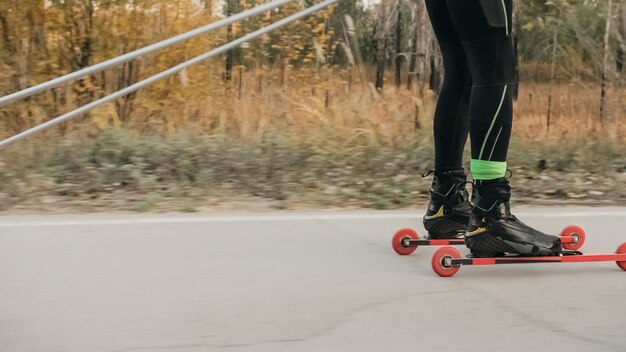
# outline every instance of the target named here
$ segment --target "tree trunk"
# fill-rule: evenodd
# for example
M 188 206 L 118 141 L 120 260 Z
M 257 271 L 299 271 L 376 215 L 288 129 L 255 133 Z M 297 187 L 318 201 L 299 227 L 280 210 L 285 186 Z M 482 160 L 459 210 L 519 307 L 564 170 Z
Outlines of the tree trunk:
M 384 84 L 384 76 L 386 56 L 386 40 L 384 34 L 384 26 L 379 20 L 379 22 L 375 29 L 376 34 L 374 37 L 376 71 L 375 87 L 377 91 L 382 91 Z
M 375 58 L 376 68 L 375 88 L 378 92 L 382 91 L 384 84 L 384 74 L 386 63 L 387 46 L 388 42 L 387 37 L 387 25 L 386 27 L 388 13 L 387 8 L 387 1 L 382 1 L 379 6 L 378 9 L 376 25 L 374 29 Z
M 407 83 L 407 89 L 412 89 L 413 85 L 413 79 L 415 78 L 418 84 L 418 88 L 421 93 L 424 84 L 423 79 L 425 48 L 425 42 L 429 34 L 426 23 L 427 19 L 425 15 L 425 7 L 423 1 L 419 1 L 413 4 L 412 22 L 413 24 L 412 44 L 409 65 Z
M 612 0 L 608 0 L 607 5 L 606 24 L 604 37 L 603 44 L 603 62 L 602 69 L 601 86 L 600 109 L 599 115 L 600 121 L 604 121 L 605 117 L 606 93 L 607 67 L 608 68 L 609 45 L 611 25 L 612 11 Z
M 224 79 L 229 82 L 232 78 L 232 69 L 234 61 L 234 49 L 227 50 L 226 58 Z M 226 12 L 227 17 L 232 15 L 235 10 L 235 0 L 226 0 L 227 11 Z M 233 24 L 230 24 L 227 28 L 227 42 L 231 42 L 233 39 L 233 34 L 232 32 Z
M 513 47 L 514 51 L 516 75 L 516 81 L 513 92 L 513 98 L 516 102 L 518 98 L 519 88 L 519 80 L 520 76 L 519 65 L 520 64 L 519 59 L 519 34 L 521 30 L 518 11 L 519 11 L 519 7 L 514 7 L 512 22 L 513 23 L 512 30 Z
M 617 5 L 619 13 L 618 18 L 618 29 L 617 36 L 618 44 L 616 50 L 616 71 L 620 78 L 620 85 L 624 83 L 624 79 L 626 78 L 626 0 L 616 0 Z
M 122 64 L 118 71 L 116 86 L 115 90 L 118 91 L 127 87 L 134 83 L 139 72 L 139 68 L 136 61 L 132 61 Z M 115 108 L 120 121 L 124 122 L 128 120 L 128 118 L 132 112 L 134 102 L 137 92 L 134 92 L 125 96 L 115 100 Z
M 419 37 L 418 27 L 419 29 L 418 23 L 414 22 L 413 35 L 412 39 L 412 43 L 410 55 L 407 82 L 407 89 L 411 91 L 413 84 L 413 77 L 416 73 L 417 63 L 417 52 L 418 46 L 417 42 Z
M 397 1 L 397 13 L 395 33 L 395 83 L 397 88 L 399 88 L 401 83 L 402 65 L 403 60 L 402 53 L 402 16 L 401 1 Z
M 418 30 L 420 34 L 417 42 L 416 61 L 417 61 L 416 76 L 419 92 L 423 93 L 426 83 L 426 74 L 427 64 L 429 64 L 428 60 L 431 50 L 431 45 L 434 38 L 434 34 L 430 25 L 425 6 L 423 1 L 417 1 L 418 11 Z
M 93 0 L 88 0 L 79 6 L 78 10 L 72 5 L 68 5 L 66 15 L 72 18 L 72 26 L 73 38 L 70 39 L 74 55 L 73 59 L 76 71 L 90 66 L 92 53 L 92 41 L 94 22 L 94 7 Z M 73 88 L 76 95 L 76 102 L 80 107 L 93 98 L 94 94 L 92 87 L 92 82 L 96 78 L 93 76 L 79 78 Z
M 432 40 L 431 45 L 432 50 L 431 50 L 429 55 L 430 65 L 430 73 L 429 86 L 432 91 L 439 92 L 442 81 L 443 73 L 441 56 L 439 51 L 437 50 L 438 46 L 436 42 Z
M 552 89 L 554 85 L 555 73 L 556 61 L 556 57 L 558 41 L 558 25 L 554 25 L 554 29 L 552 45 L 552 52 L 551 73 L 550 82 L 548 96 L 548 107 L 546 125 L 546 133 L 549 133 L 551 123 L 552 107 Z
M 364 69 L 363 60 L 361 52 L 361 48 L 356 31 L 352 17 L 349 15 L 345 15 L 344 18 L 347 29 L 346 34 L 346 40 L 355 62 L 350 63 L 355 67 L 359 74 L 360 81 L 362 86 L 367 84 L 366 73 L 365 75 Z
M 384 39 L 378 39 L 376 46 L 376 76 L 375 87 L 377 91 L 382 91 L 384 84 L 385 58 L 386 60 L 385 49 L 386 49 L 385 44 L 386 44 Z
M 432 55 L 431 54 L 429 63 L 430 65 L 430 71 L 429 86 L 431 90 L 435 91 L 437 86 L 438 86 L 437 81 L 437 71 L 435 59 L 434 55 Z
M 211 0 L 205 0 L 203 1 L 204 5 L 204 9 L 209 18 L 213 16 L 213 11 L 212 13 L 213 5 L 213 1 Z
M 4 60 L 8 67 L 12 68 L 16 68 L 16 56 L 18 49 L 17 43 L 14 36 L 11 33 L 12 24 L 9 22 L 8 11 L 0 11 L 0 25 L 2 32 L 3 47 L 5 50 Z M 20 90 L 19 77 L 19 73 L 14 70 L 11 73 L 11 83 L 9 86 L 9 91 L 12 92 Z

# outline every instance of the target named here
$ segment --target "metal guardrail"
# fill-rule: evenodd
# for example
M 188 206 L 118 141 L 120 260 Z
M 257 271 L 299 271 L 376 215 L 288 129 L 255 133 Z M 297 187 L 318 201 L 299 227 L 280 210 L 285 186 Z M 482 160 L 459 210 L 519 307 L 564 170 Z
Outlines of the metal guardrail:
M 337 2 L 339 0 L 325 0 L 304 10 L 275 22 L 256 31 L 245 35 L 235 40 L 194 58 L 148 78 L 123 89 L 70 112 L 59 116 L 37 126 L 27 130 L 1 141 L 0 142 L 0 147 L 3 147 L 31 135 L 84 113 L 96 107 L 124 96 L 132 93 L 160 79 L 168 77 L 202 61 L 225 52 L 242 44 L 281 27 L 289 23 L 309 15 Z M 284 3 L 292 0 L 280 0 Z
M 161 49 L 167 48 L 173 45 L 220 28 L 233 23 L 281 6 L 294 0 L 275 0 L 217 21 L 207 25 L 165 40 L 131 52 L 103 62 L 80 70 L 35 86 L 22 90 L 0 98 L 0 106 L 7 104 L 14 101 L 20 100 L 70 81 L 116 66 Z

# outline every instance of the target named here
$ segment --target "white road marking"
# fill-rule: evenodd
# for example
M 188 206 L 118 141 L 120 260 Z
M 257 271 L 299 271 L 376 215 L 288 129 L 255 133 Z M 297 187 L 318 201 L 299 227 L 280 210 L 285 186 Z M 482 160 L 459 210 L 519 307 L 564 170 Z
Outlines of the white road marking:
M 277 215 L 273 214 L 204 216 L 188 216 L 184 217 L 176 216 L 154 217 L 142 215 L 132 217 L 74 220 L 54 219 L 36 220 L 26 219 L 22 220 L 16 219 L 12 216 L 5 216 L 10 220 L 4 221 L 0 216 L 0 228 L 27 227 L 51 227 L 101 225 L 128 225 L 163 224 L 210 223 L 249 222 L 309 221 L 322 220 L 358 220 L 381 219 L 410 219 L 421 220 L 423 210 L 417 210 L 413 212 L 378 212 L 335 214 L 285 214 Z M 514 212 L 521 218 L 566 218 L 589 217 L 626 217 L 626 210 L 616 211 L 573 211 L 569 212 L 561 211 L 551 213 L 545 212 Z M 55 217 L 56 215 L 44 215 L 43 217 Z

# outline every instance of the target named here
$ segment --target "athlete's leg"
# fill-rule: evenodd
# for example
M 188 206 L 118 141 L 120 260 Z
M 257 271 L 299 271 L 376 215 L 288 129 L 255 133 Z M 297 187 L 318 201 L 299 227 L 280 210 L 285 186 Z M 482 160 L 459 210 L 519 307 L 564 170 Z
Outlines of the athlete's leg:
M 462 168 L 462 160 L 464 147 L 468 136 L 469 123 L 468 118 L 468 112 L 472 81 L 470 70 L 462 43 L 456 32 L 450 17 L 449 11 L 445 0 L 425 0 L 430 19 L 442 53 L 444 68 L 444 80 L 435 111 L 434 124 L 435 156 L 435 170 L 440 171 L 458 170 Z
M 506 160 L 512 125 L 512 94 L 516 81 L 516 64 L 510 32 L 511 30 L 512 0 L 447 0 L 451 16 L 466 52 L 473 79 L 473 85 L 470 102 L 469 111 L 472 157 L 471 170 L 475 180 L 486 180 L 504 177 L 506 170 Z
M 424 225 L 431 238 L 451 238 L 460 236 L 465 232 L 469 218 L 470 209 L 468 199 L 468 194 L 465 188 L 466 176 L 462 166 L 463 151 L 468 135 L 468 111 L 471 88 L 471 76 L 464 49 L 451 21 L 448 9 L 445 0 L 425 0 L 430 19 L 441 49 L 444 65 L 444 80 L 435 111 L 434 124 L 435 154 L 435 169 L 433 183 L 430 191 L 431 199 L 427 212 L 424 218 Z
M 486 256 L 507 252 L 530 255 L 560 253 L 561 249 L 559 237 L 545 234 L 526 225 L 510 214 L 509 205 L 511 190 L 506 175 L 506 161 L 512 125 L 512 90 L 516 82 L 516 65 L 511 37 L 512 0 L 447 0 L 451 18 L 464 46 L 473 79 L 473 84 L 469 110 L 470 131 L 472 151 L 471 171 L 475 181 L 472 196 L 472 209 L 465 242 L 475 255 Z

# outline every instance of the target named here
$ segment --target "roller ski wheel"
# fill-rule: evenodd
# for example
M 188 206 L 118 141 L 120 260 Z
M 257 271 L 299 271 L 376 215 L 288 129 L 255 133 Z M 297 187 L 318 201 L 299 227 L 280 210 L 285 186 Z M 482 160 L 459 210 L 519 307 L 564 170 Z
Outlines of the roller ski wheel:
M 431 261 L 431 266 L 435 273 L 441 277 L 450 277 L 456 274 L 460 270 L 460 265 L 453 265 L 451 260 L 457 259 L 461 259 L 461 256 L 458 250 L 454 247 L 446 246 L 438 249 L 434 254 Z
M 572 225 L 568 226 L 561 231 L 560 236 L 563 249 L 568 250 L 577 251 L 582 247 L 586 240 L 586 235 L 584 230 L 580 226 Z
M 618 248 L 616 252 L 616 254 L 626 254 L 626 243 L 622 243 Z M 626 259 L 624 260 L 620 260 L 616 261 L 616 263 L 621 270 L 626 271 Z
M 415 230 L 407 228 L 400 230 L 396 232 L 392 239 L 392 247 L 397 254 L 402 255 L 409 255 L 413 253 L 418 247 L 409 245 L 409 241 L 412 240 L 419 241 L 419 236 Z

